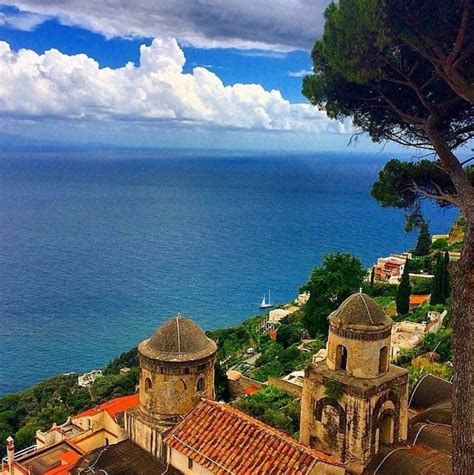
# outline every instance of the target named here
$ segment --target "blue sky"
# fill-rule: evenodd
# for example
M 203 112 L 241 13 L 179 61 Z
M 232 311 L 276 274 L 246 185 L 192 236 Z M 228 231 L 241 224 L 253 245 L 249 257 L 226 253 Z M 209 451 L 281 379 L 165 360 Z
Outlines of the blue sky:
M 102 2 L 94 0 L 0 1 L 0 70 L 3 84 L 0 88 L 0 123 L 3 133 L 30 140 L 45 140 L 76 143 L 104 143 L 121 145 L 202 147 L 312 150 L 345 149 L 351 133 L 350 123 L 340 124 L 327 118 L 326 114 L 308 105 L 301 93 L 302 75 L 311 68 L 309 53 L 314 40 L 321 34 L 323 22 L 322 13 L 328 2 L 300 0 L 272 1 L 262 0 L 231 2 L 223 0 L 161 2 L 148 0 Z M 358 149 L 381 150 L 367 139 L 361 139 Z

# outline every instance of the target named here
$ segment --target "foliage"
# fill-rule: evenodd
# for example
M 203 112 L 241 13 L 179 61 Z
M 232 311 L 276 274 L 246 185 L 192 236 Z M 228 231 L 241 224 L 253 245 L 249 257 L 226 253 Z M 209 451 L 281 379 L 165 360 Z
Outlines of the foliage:
M 450 294 L 450 278 L 448 270 L 449 259 L 449 255 L 447 251 L 443 254 L 439 253 L 437 256 L 434 268 L 434 275 L 432 287 L 431 299 L 431 303 L 434 305 L 444 303 Z
M 421 295 L 430 294 L 431 292 L 432 284 L 432 280 L 433 279 L 420 277 L 416 278 L 417 277 L 410 279 L 411 287 L 411 293 L 415 295 Z
M 302 327 L 298 324 L 295 323 L 291 324 L 282 325 L 278 328 L 277 337 L 277 342 L 283 346 L 283 348 L 287 348 L 295 343 L 299 342 L 301 340 L 302 332 Z
M 273 376 L 278 378 L 284 374 L 284 367 L 278 360 L 274 360 L 258 368 L 253 372 L 252 377 L 256 380 L 262 382 L 266 382 L 269 376 Z
M 408 259 L 403 269 L 404 270 L 398 288 L 396 299 L 396 303 L 397 313 L 400 315 L 406 315 L 409 311 L 409 300 L 411 292 L 411 288 L 409 275 L 408 264 Z
M 219 362 L 217 360 L 215 367 L 215 387 L 216 399 L 219 401 L 228 401 L 230 396 L 229 391 L 229 382 L 225 372 Z
M 427 374 L 432 374 L 446 380 L 450 380 L 453 370 L 452 366 L 446 364 L 440 363 L 436 363 L 430 362 L 428 358 L 422 357 L 418 357 L 413 360 L 413 364 L 408 368 L 409 384 L 411 390 L 421 378 Z
M 441 329 L 435 333 L 427 333 L 424 338 L 421 347 L 421 349 L 425 351 L 434 352 L 438 354 L 441 362 L 452 361 L 452 329 Z
M 424 256 L 428 255 L 431 249 L 431 236 L 426 221 L 422 221 L 419 227 L 419 233 L 415 249 L 413 251 L 413 256 Z
M 386 283 L 378 282 L 371 286 L 363 285 L 363 289 L 366 294 L 374 298 L 377 297 L 396 297 L 398 285 Z
M 311 275 L 308 283 L 299 290 L 304 291 L 309 291 L 310 295 L 309 299 L 305 306 L 305 313 L 302 319 L 302 324 L 312 336 L 319 335 L 327 336 L 328 332 L 328 324 L 327 317 L 334 310 L 348 297 L 360 288 L 366 274 L 361 262 L 358 258 L 347 253 L 335 253 L 326 255 L 323 260 L 322 266 L 314 268 Z
M 126 368 L 124 367 L 133 368 L 139 366 L 137 346 L 128 351 L 123 353 L 114 359 L 108 364 L 104 370 L 103 374 L 118 374 L 121 368 Z
M 134 393 L 138 375 L 138 368 L 134 368 L 129 373 L 121 374 L 105 374 L 102 378 L 98 378 L 92 387 L 90 391 L 77 385 L 78 374 L 74 373 L 52 377 L 32 386 L 24 391 L 6 395 L 0 398 L 0 437 L 3 441 L 10 435 L 15 438 L 15 445 L 18 450 L 34 443 L 34 437 L 36 430 L 47 430 L 55 423 L 59 424 L 65 422 L 68 416 L 75 414 L 109 399 Z M 0 453 L 3 455 L 5 449 L 3 444 L 0 448 Z
M 385 311 L 390 308 L 395 307 L 395 298 L 393 297 L 375 297 L 374 299 L 377 304 Z
M 450 245 L 446 239 L 438 239 L 432 243 L 431 247 L 432 251 L 447 250 L 449 249 Z
M 414 257 L 407 262 L 408 269 L 410 273 L 419 273 L 423 272 L 427 273 L 431 273 L 433 264 L 431 255 L 424 256 Z
M 344 388 L 343 384 L 337 381 L 333 380 L 325 380 L 324 383 L 326 396 L 337 401 L 339 401 L 342 397 L 344 393 Z
M 278 361 L 282 366 L 285 372 L 290 372 L 296 369 L 296 368 L 301 361 L 300 354 L 296 344 L 295 344 L 280 352 L 278 356 Z
M 285 431 L 291 434 L 295 433 L 299 428 L 299 420 L 300 408 L 299 403 L 294 396 L 284 392 L 273 386 L 268 386 L 251 395 L 233 402 L 235 406 L 252 416 L 272 426 Z

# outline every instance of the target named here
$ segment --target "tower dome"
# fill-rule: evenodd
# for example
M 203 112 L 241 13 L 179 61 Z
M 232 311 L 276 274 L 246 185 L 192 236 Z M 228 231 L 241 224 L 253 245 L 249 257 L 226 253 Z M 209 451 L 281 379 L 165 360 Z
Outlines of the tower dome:
M 201 328 L 190 319 L 178 314 L 159 327 L 152 337 L 141 342 L 138 347 L 140 362 L 140 409 L 142 413 L 163 425 L 172 424 L 178 420 L 180 416 L 189 411 L 201 398 L 214 399 L 214 367 L 217 349 L 216 343 L 207 337 Z
M 164 361 L 183 361 L 199 359 L 215 352 L 217 348 L 215 343 L 207 337 L 202 329 L 190 319 L 179 314 L 162 324 L 150 339 L 144 341 L 140 346 L 141 353 L 151 358 L 158 359 Z
M 389 360 L 392 322 L 385 314 L 379 305 L 371 298 L 360 291 L 350 296 L 328 317 L 329 321 L 328 352 L 327 365 L 330 369 L 346 371 L 350 376 L 369 379 L 380 377 L 389 370 Z
M 353 294 L 349 297 L 340 305 L 338 309 L 331 313 L 329 317 L 330 324 L 335 327 L 343 327 L 357 331 L 368 331 L 370 332 L 377 331 L 391 327 L 391 320 L 385 314 L 382 309 L 372 298 L 361 292 Z

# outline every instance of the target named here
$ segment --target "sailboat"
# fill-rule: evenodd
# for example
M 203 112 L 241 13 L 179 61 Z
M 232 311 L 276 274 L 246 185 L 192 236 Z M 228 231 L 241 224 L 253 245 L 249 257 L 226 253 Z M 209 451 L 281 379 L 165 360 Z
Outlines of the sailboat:
M 273 307 L 273 304 L 271 302 L 270 289 L 268 292 L 268 301 L 266 301 L 266 295 L 264 295 L 261 303 L 259 307 L 260 308 L 269 308 Z

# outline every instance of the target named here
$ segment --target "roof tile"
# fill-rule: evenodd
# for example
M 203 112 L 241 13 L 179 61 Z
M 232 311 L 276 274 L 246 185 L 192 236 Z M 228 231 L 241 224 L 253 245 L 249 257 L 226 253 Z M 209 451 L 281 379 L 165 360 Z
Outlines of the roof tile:
M 329 456 L 306 446 L 284 433 L 265 424 L 230 406 L 203 399 L 166 437 L 167 444 L 213 472 L 223 474 L 256 475 L 260 474 L 289 475 L 308 474 L 317 462 L 322 461 L 334 465 L 339 465 L 336 460 Z

